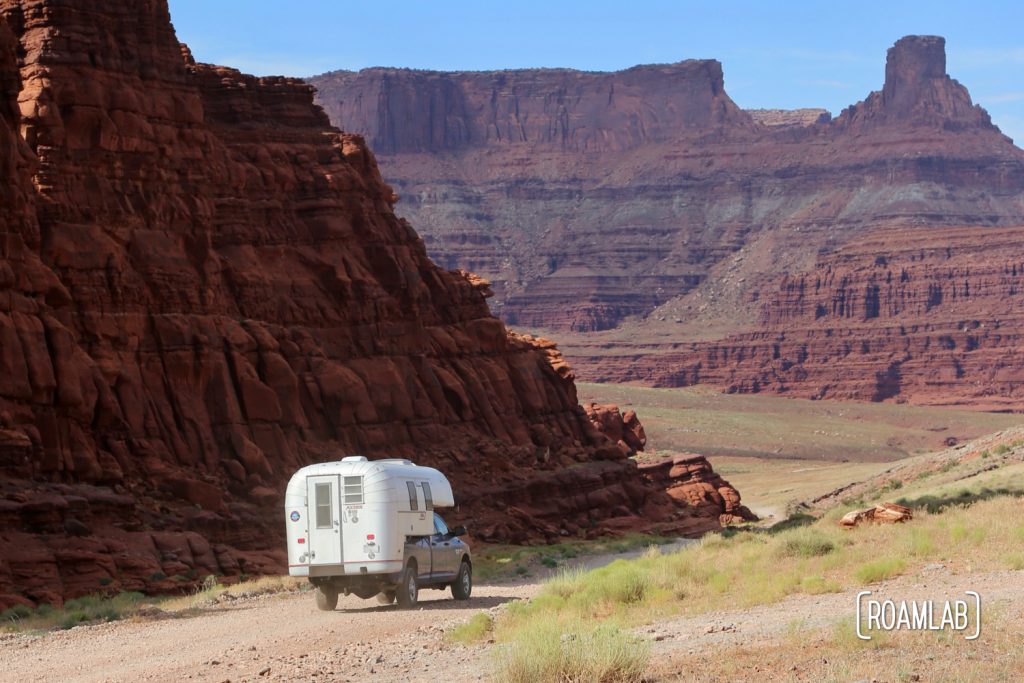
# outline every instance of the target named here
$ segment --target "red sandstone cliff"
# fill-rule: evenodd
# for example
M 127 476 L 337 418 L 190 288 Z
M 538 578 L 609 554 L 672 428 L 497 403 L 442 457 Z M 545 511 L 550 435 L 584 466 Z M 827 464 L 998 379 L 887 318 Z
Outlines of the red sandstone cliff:
M 794 281 L 819 282 L 834 276 L 833 255 L 858 253 L 863 262 L 849 278 L 867 277 L 874 263 L 908 258 L 909 249 L 936 241 L 997 271 L 1018 259 L 1017 245 L 986 241 L 987 229 L 1024 226 L 1024 152 L 1002 135 L 961 84 L 947 76 L 943 38 L 911 35 L 889 49 L 883 88 L 833 118 L 802 113 L 741 112 L 727 99 L 719 68 L 694 69 L 692 62 L 651 68 L 630 101 L 607 100 L 603 109 L 570 110 L 575 130 L 603 130 L 609 122 L 636 121 L 646 102 L 659 103 L 669 124 L 648 136 L 626 136 L 617 128 L 601 135 L 615 145 L 567 149 L 557 140 L 535 136 L 519 140 L 476 135 L 473 146 L 403 149 L 381 156 L 382 169 L 402 197 L 397 209 L 421 225 L 429 251 L 448 267 L 469 267 L 494 283 L 493 309 L 511 324 L 583 332 L 562 342 L 580 376 L 595 380 L 641 380 L 668 386 L 706 382 L 737 391 L 787 391 L 797 394 L 1024 407 L 1008 369 L 1016 364 L 1012 336 L 991 337 L 985 357 L 960 344 L 948 360 L 974 369 L 936 387 L 922 347 L 956 328 L 958 312 L 901 310 L 887 330 L 827 316 L 783 323 Z M 338 126 L 359 131 L 373 118 L 348 109 L 351 98 L 373 91 L 377 109 L 387 107 L 392 89 L 416 89 L 422 99 L 433 83 L 443 82 L 464 101 L 479 101 L 520 72 L 429 74 L 378 70 L 310 79 Z M 547 72 L 533 72 L 533 102 L 600 82 L 609 94 L 634 70 L 608 74 L 549 77 L 543 90 L 538 82 Z M 991 291 L 969 318 L 992 329 L 1012 303 Z M 668 104 L 672 96 L 706 104 L 708 91 L 729 116 L 694 117 Z M 804 340 L 824 334 L 848 338 L 852 351 L 813 353 L 829 346 Z M 936 286 L 943 263 L 927 255 L 934 273 L 911 272 Z M 910 341 L 900 330 L 933 330 L 931 341 Z M 857 250 L 866 239 L 879 251 Z M 856 281 L 857 293 L 875 285 Z M 850 297 L 846 290 L 820 296 Z
M 783 277 L 775 292 L 765 292 L 760 330 L 732 335 L 720 341 L 664 345 L 640 354 L 633 349 L 581 361 L 587 372 L 608 382 L 641 379 L 659 387 L 709 383 L 731 392 L 776 391 L 799 397 L 911 402 L 932 405 L 966 405 L 981 409 L 1021 410 L 1024 406 L 1020 367 L 1024 367 L 1024 304 L 1020 301 L 1024 286 L 1024 228 L 912 228 L 881 230 L 819 259 L 812 269 Z
M 717 515 L 673 505 L 588 419 L 577 402 L 572 374 L 552 343 L 510 334 L 486 309 L 486 282 L 434 266 L 413 227 L 393 213 L 394 196 L 362 138 L 332 129 L 308 86 L 294 79 L 250 77 L 232 69 L 196 63 L 176 39 L 164 0 L 0 0 L 0 497 L 0 606 L 20 601 L 54 601 L 99 589 L 177 589 L 209 573 L 233 575 L 281 567 L 279 504 L 283 483 L 299 465 L 353 453 L 409 456 L 448 472 L 476 537 L 517 541 L 656 523 L 693 531 L 718 525 Z

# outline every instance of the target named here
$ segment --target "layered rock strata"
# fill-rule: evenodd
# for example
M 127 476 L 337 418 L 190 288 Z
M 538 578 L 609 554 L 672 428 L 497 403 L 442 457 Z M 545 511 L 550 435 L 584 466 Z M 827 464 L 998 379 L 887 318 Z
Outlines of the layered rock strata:
M 1024 251 L 1024 228 L 970 228 L 953 229 L 909 228 L 878 231 L 853 244 L 821 257 L 813 269 L 784 277 L 762 308 L 761 331 L 733 335 L 721 341 L 673 344 L 637 353 L 633 350 L 577 360 L 588 375 L 606 381 L 642 380 L 661 387 L 711 383 L 731 392 L 776 391 L 799 397 L 911 402 L 926 405 L 963 405 L 992 410 L 1020 410 L 1024 405 L 1021 344 L 1024 339 Z
M 0 607 L 17 602 L 55 602 L 97 590 L 181 590 L 210 573 L 230 576 L 282 569 L 280 495 L 286 478 L 301 465 L 351 454 L 410 457 L 448 472 L 455 485 L 460 517 L 486 539 L 527 541 L 558 537 L 567 523 L 585 534 L 648 525 L 717 527 L 717 514 L 679 507 L 645 480 L 617 445 L 593 426 L 577 402 L 571 371 L 550 342 L 510 334 L 488 311 L 484 281 L 436 267 L 410 223 L 394 216 L 395 193 L 383 180 L 364 138 L 333 129 L 306 84 L 287 78 L 256 78 L 228 68 L 196 63 L 175 37 L 165 0 L 0 0 L 0 467 Z
M 493 309 L 514 325 L 579 332 L 562 346 L 581 375 L 591 380 L 642 381 L 668 387 L 705 382 L 736 391 L 784 391 L 801 395 L 1024 408 L 1012 369 L 1017 363 L 1014 264 L 1021 250 L 1006 233 L 1024 225 L 1024 153 L 997 129 L 964 87 L 946 73 L 945 40 L 932 36 L 907 36 L 888 50 L 883 88 L 832 118 L 819 112 L 742 111 L 728 98 L 717 62 L 687 62 L 601 74 L 557 71 L 434 73 L 379 69 L 311 78 L 336 125 L 375 136 L 388 150 L 380 162 L 402 198 L 398 211 L 415 219 L 432 254 L 450 267 L 470 267 L 494 283 Z M 942 300 L 864 319 L 834 312 L 831 296 L 850 301 L 879 286 L 880 307 L 889 285 L 885 263 L 905 263 L 922 247 L 907 276 L 945 290 Z M 1001 293 L 971 285 L 972 314 L 949 306 L 964 299 L 964 277 L 989 279 L 1009 267 Z M 971 275 L 945 268 L 944 247 L 953 255 L 971 253 Z M 431 102 L 413 128 L 399 125 L 395 113 Z M 794 314 L 790 301 L 802 281 L 802 296 L 825 299 Z M 838 261 L 860 259 L 846 286 L 835 280 Z M 988 330 L 979 348 L 962 339 L 964 326 Z M 528 121 L 519 136 L 498 133 L 518 121 Z

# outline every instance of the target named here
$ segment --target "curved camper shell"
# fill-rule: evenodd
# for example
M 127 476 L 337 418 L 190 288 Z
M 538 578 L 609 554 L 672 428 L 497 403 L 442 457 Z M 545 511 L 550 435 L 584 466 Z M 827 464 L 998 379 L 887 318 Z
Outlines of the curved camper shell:
M 408 536 L 427 536 L 434 533 L 433 508 L 454 506 L 454 498 L 450 483 L 439 470 L 415 465 L 410 460 L 392 459 L 370 461 L 360 455 L 338 461 L 311 465 L 298 470 L 286 488 L 285 514 L 290 575 L 316 577 L 367 574 L 392 574 L 403 569 L 404 545 Z

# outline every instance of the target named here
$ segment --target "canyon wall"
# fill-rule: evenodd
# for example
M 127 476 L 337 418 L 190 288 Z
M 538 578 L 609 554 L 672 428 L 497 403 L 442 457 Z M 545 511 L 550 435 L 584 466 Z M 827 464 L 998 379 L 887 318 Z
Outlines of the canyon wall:
M 580 361 L 588 375 L 612 382 L 639 379 L 656 386 L 716 385 L 729 392 L 751 393 L 771 391 L 799 397 L 908 402 L 927 405 L 966 406 L 989 410 L 1021 410 L 1024 405 L 1024 299 L 1024 228 L 907 228 L 878 231 L 821 258 L 812 270 L 785 276 L 762 309 L 761 330 L 735 334 L 718 341 L 653 345 L 638 353 L 635 349 L 611 350 L 600 356 L 583 351 Z
M 300 465 L 355 454 L 410 457 L 450 474 L 463 519 L 477 539 L 523 541 L 656 525 L 695 532 L 719 526 L 718 514 L 679 505 L 646 479 L 618 445 L 595 428 L 577 402 L 572 373 L 551 342 L 509 333 L 488 311 L 486 282 L 435 266 L 412 225 L 392 212 L 396 193 L 384 182 L 364 138 L 332 129 L 307 84 L 288 78 L 256 78 L 228 68 L 196 63 L 174 34 L 165 0 L 0 0 L 0 363 L 0 607 L 19 602 L 55 602 L 97 590 L 183 590 L 204 576 L 280 571 L 284 561 L 280 507 L 284 482 Z
M 381 124 L 394 92 L 416 90 L 421 101 L 437 82 L 458 94 L 457 101 L 550 103 L 569 93 L 586 107 L 564 106 L 572 131 L 602 131 L 616 121 L 622 128 L 599 135 L 607 144 L 565 145 L 565 138 L 524 134 L 520 139 L 486 134 L 496 110 L 481 104 L 442 114 L 483 132 L 453 144 L 397 146 L 379 158 L 386 177 L 402 198 L 396 209 L 414 219 L 435 259 L 450 267 L 468 267 L 493 282 L 492 309 L 513 326 L 559 330 L 563 349 L 581 376 L 591 380 L 635 380 L 667 386 L 708 383 L 735 391 L 787 391 L 800 395 L 1024 407 L 1014 391 L 1011 398 L 1001 401 L 1010 385 L 988 380 L 1016 361 L 1010 337 L 1004 336 L 984 357 L 961 344 L 953 353 L 960 363 L 987 372 L 965 374 L 940 388 L 933 385 L 924 353 L 919 361 L 902 360 L 897 390 L 889 368 L 907 353 L 917 360 L 923 346 L 846 316 L 788 320 L 793 282 L 834 281 L 836 259 L 855 257 L 863 262 L 850 277 L 866 277 L 875 262 L 904 262 L 910 249 L 942 239 L 953 253 L 971 253 L 973 260 L 999 272 L 1021 250 L 1012 244 L 985 237 L 1024 225 L 1024 154 L 946 72 L 945 41 L 932 35 L 901 38 L 888 52 L 883 87 L 833 118 L 823 111 L 740 111 L 725 92 L 721 67 L 714 62 L 683 63 L 599 75 L 564 71 L 429 74 L 378 69 L 310 78 L 335 124 L 389 136 Z M 809 333 L 848 337 L 855 348 L 876 349 L 837 373 L 833 355 L 788 353 L 785 372 L 766 372 L 775 343 L 800 349 Z M 937 308 L 903 309 L 889 321 L 899 329 L 954 330 L 959 312 Z M 1006 305 L 995 294 L 974 318 L 990 330 Z M 648 136 L 629 134 L 645 112 L 664 113 Z M 942 262 L 926 255 L 935 273 L 917 269 L 910 276 L 935 283 Z M 583 89 L 600 82 L 606 97 L 599 111 Z M 616 100 L 620 81 L 635 81 L 635 98 Z M 550 110 L 523 106 L 531 122 Z M 693 103 L 693 107 L 672 106 L 673 96 Z M 520 85 L 520 74 L 531 74 L 530 88 Z M 871 243 L 877 252 L 858 251 L 858 245 Z

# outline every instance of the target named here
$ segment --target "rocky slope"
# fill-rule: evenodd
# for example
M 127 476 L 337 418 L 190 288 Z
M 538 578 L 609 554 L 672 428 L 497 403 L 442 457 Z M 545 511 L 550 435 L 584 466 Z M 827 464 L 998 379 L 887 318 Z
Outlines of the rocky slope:
M 963 87 L 946 74 L 944 39 L 911 35 L 889 50 L 883 88 L 832 119 L 816 110 L 743 112 L 727 98 L 717 62 L 686 63 L 567 78 L 564 71 L 431 74 L 386 70 L 328 74 L 311 80 L 337 125 L 393 140 L 381 122 L 395 92 L 416 91 L 421 99 L 441 82 L 466 105 L 455 120 L 492 121 L 497 103 L 512 102 L 533 121 L 559 103 L 569 125 L 569 137 L 470 135 L 456 145 L 395 146 L 380 161 L 402 198 L 399 210 L 417 221 L 435 258 L 451 266 L 470 266 L 495 283 L 495 310 L 511 324 L 574 331 L 563 347 L 581 375 L 594 380 L 642 380 L 664 386 L 709 382 L 736 391 L 789 391 L 805 395 L 1024 407 L 1017 394 L 1000 399 L 1015 384 L 1013 335 L 1007 335 L 1006 302 L 996 291 L 972 289 L 970 325 L 1005 323 L 998 340 L 990 335 L 984 355 L 965 343 L 944 352 L 939 381 L 930 370 L 938 339 L 956 330 L 962 311 L 951 307 L 953 282 L 962 274 L 949 272 L 941 305 L 895 311 L 855 325 L 852 315 L 815 314 L 815 307 L 789 311 L 793 283 L 836 282 L 834 261 L 853 267 L 841 287 L 862 291 L 887 273 L 884 263 L 908 261 L 916 247 L 943 245 L 994 272 L 1010 267 L 1003 292 L 1016 291 L 1013 240 L 987 238 L 1024 224 L 1024 153 L 999 131 Z M 946 257 L 936 248 L 914 263 L 914 281 L 938 287 Z M 646 112 L 666 112 L 644 137 L 606 128 L 621 120 L 644 122 Z M 597 84 L 605 95 L 604 108 L 577 107 Z M 607 144 L 567 145 L 585 133 Z M 635 98 L 618 99 L 627 82 L 633 84 Z M 690 108 L 671 106 L 674 97 L 694 103 Z M 816 290 L 822 299 L 851 294 Z
M 436 267 L 413 228 L 391 210 L 396 198 L 362 137 L 333 130 L 307 84 L 286 78 L 254 78 L 228 68 L 196 63 L 175 37 L 165 0 L 101 0 L 87 4 L 55 0 L 0 0 L 0 398 L 0 603 L 56 601 L 100 589 L 180 590 L 209 573 L 233 575 L 281 569 L 279 505 L 284 481 L 302 464 L 352 454 L 406 456 L 440 467 L 453 476 L 460 512 L 478 538 L 520 541 L 558 536 L 570 526 L 582 534 L 654 524 L 697 531 L 719 525 L 718 512 L 678 506 L 642 476 L 620 447 L 592 425 L 577 401 L 571 372 L 551 342 L 511 334 L 487 311 L 485 281 Z

